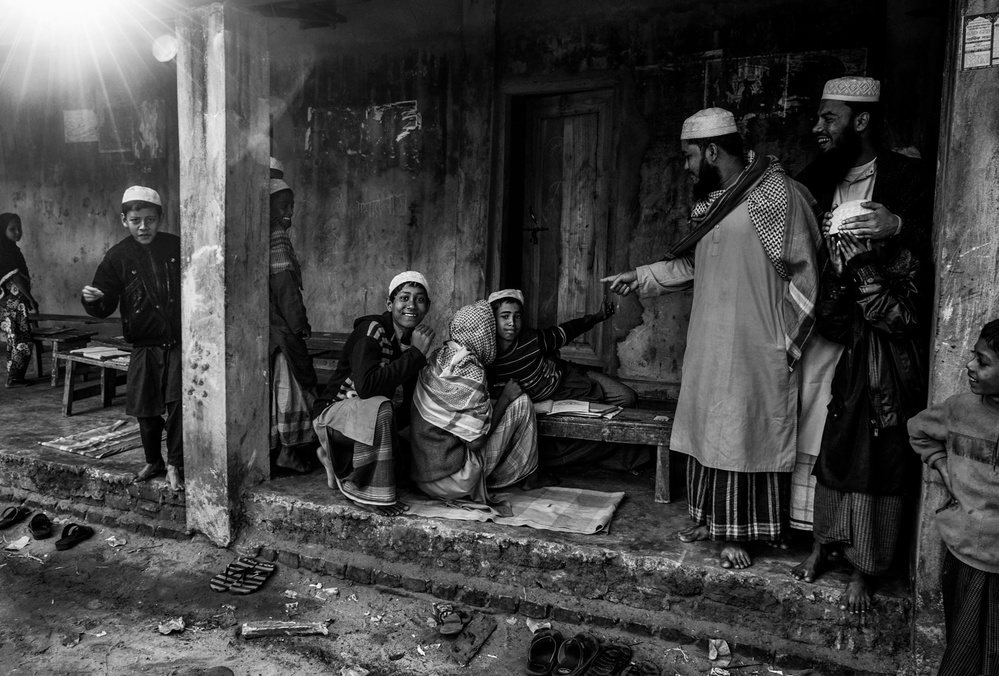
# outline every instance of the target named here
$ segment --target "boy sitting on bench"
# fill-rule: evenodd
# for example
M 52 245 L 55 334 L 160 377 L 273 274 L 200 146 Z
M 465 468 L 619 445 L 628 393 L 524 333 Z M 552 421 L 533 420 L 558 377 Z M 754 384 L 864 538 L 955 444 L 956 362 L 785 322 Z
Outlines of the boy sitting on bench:
M 488 298 L 496 319 L 497 341 L 497 357 L 486 369 L 491 396 L 496 397 L 508 381 L 516 380 L 533 401 L 552 400 L 579 400 L 631 407 L 638 401 L 634 390 L 615 379 L 597 371 L 587 371 L 559 356 L 559 349 L 614 314 L 614 303 L 606 302 L 600 312 L 584 316 L 553 327 L 538 329 L 523 327 L 524 294 L 516 288 L 493 292 Z M 557 439 L 549 443 L 542 442 L 539 448 L 540 462 L 544 467 L 558 467 L 575 464 L 597 465 L 613 469 L 632 470 L 649 459 L 648 448 L 591 441 Z

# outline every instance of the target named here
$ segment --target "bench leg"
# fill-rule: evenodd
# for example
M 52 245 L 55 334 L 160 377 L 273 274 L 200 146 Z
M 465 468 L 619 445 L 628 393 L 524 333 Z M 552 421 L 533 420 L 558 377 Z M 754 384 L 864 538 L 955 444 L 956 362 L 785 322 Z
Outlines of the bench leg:
M 668 445 L 664 444 L 657 445 L 657 463 L 654 499 L 656 503 L 668 503 L 671 501 L 670 490 L 670 450 Z
M 66 360 L 65 371 L 65 377 L 63 399 L 63 414 L 68 417 L 72 415 L 72 409 L 74 393 L 74 388 L 76 375 L 74 367 L 74 362 L 71 360 Z
M 43 340 L 33 339 L 32 342 L 35 354 L 36 377 L 41 379 L 43 371 L 43 366 L 42 362 L 43 356 Z
M 102 367 L 100 375 L 100 385 L 102 401 L 102 406 L 105 408 L 110 407 L 115 394 L 116 386 L 116 373 L 114 369 Z

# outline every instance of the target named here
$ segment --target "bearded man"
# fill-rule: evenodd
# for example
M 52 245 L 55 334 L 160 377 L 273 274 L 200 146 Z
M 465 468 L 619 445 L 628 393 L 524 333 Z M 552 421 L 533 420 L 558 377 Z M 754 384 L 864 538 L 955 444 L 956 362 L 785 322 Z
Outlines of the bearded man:
M 671 449 L 686 454 L 688 509 L 695 524 L 679 533 L 681 541 L 721 540 L 719 563 L 724 568 L 744 568 L 752 564 L 746 542 L 780 540 L 784 535 L 790 472 L 794 464 L 798 400 L 798 363 L 813 325 L 819 272 L 820 234 L 808 192 L 786 175 L 776 159 L 743 152 L 743 143 L 731 112 L 711 107 L 688 118 L 682 126 L 681 146 L 696 202 L 691 215 L 692 230 L 667 252 L 665 260 L 604 278 L 613 292 L 624 295 L 634 291 L 645 297 L 694 288 L 678 404 L 670 444 Z
M 796 177 L 816 198 L 825 230 L 829 229 L 832 211 L 840 204 L 861 200 L 869 212 L 845 218 L 840 229 L 864 240 L 877 240 L 895 237 L 922 261 L 919 285 L 921 291 L 924 331 L 927 339 L 932 295 L 931 234 L 932 196 L 930 179 L 919 160 L 886 150 L 880 143 L 878 131 L 881 125 L 880 82 L 870 77 L 849 76 L 832 79 L 825 83 L 813 131 L 821 154 Z M 812 472 L 817 456 L 828 403 L 832 394 L 832 375 L 842 349 L 817 336 L 810 343 L 802 371 L 803 402 L 799 426 L 798 457 L 792 477 L 790 523 L 793 528 L 808 531 L 812 530 L 815 481 Z M 792 573 L 797 577 L 810 580 L 813 574 L 798 567 Z

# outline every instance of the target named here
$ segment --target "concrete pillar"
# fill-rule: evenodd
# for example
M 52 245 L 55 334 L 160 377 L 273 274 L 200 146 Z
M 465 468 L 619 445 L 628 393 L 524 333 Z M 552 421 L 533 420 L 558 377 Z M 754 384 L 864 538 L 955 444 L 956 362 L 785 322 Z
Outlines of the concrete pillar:
M 935 228 L 937 313 L 935 321 L 929 397 L 933 404 L 968 389 L 965 366 L 983 323 L 999 316 L 999 183 L 996 179 L 996 165 L 999 155 L 999 66 L 965 71 L 962 60 L 965 16 L 999 12 L 999 0 L 951 0 L 944 77 L 934 223 Z M 935 510 L 945 502 L 945 493 L 935 472 L 924 470 L 918 540 L 915 592 L 914 654 L 920 673 L 934 673 L 945 640 L 940 590 L 940 571 L 944 550 L 934 523 Z
M 183 264 L 184 443 L 187 489 L 187 527 L 202 532 L 222 547 L 234 539 L 241 489 L 267 478 L 269 469 L 268 362 L 268 236 L 267 219 L 269 63 L 266 48 L 268 38 L 260 20 L 226 3 L 200 7 L 179 18 L 177 29 L 180 49 L 177 60 L 180 173 L 180 211 Z

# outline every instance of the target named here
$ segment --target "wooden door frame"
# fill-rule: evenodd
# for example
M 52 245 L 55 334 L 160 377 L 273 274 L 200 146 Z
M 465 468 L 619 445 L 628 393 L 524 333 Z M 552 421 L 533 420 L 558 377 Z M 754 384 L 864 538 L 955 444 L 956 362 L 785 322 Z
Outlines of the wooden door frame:
M 498 289 L 506 281 L 502 274 L 503 253 L 507 243 L 505 225 L 510 209 L 509 202 L 511 163 L 512 106 L 515 98 L 531 96 L 552 96 L 598 90 L 611 90 L 610 121 L 608 127 L 610 131 L 607 166 L 608 178 L 607 215 L 608 249 L 605 260 L 611 271 L 621 269 L 626 265 L 627 245 L 620 239 L 630 228 L 620 229 L 622 215 L 618 207 L 619 184 L 621 177 L 620 139 L 621 135 L 623 87 L 624 76 L 618 72 L 580 77 L 562 77 L 519 79 L 508 79 L 500 83 L 496 114 L 496 139 L 493 170 L 495 178 L 492 190 L 486 266 L 487 289 Z M 609 322 L 595 330 L 603 330 L 602 343 L 604 373 L 615 374 L 618 366 L 614 337 Z

